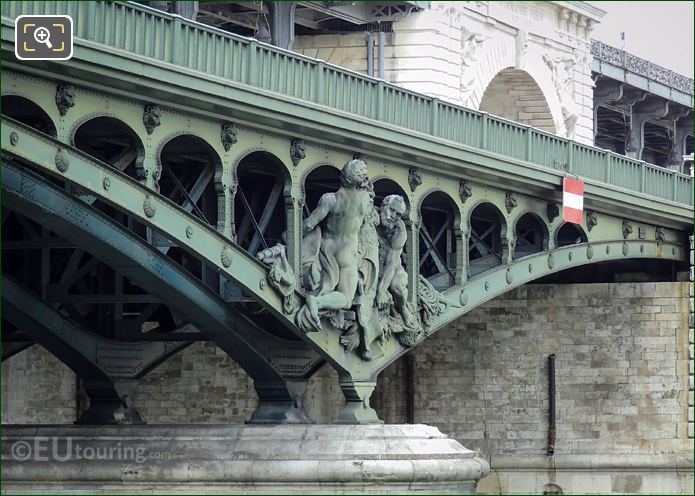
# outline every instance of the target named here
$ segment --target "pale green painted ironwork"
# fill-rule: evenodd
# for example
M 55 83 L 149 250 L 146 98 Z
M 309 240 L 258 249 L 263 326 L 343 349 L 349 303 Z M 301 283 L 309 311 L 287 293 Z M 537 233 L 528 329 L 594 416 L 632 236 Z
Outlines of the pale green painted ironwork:
M 26 160 L 45 173 L 66 180 L 167 235 L 189 251 L 204 259 L 219 272 L 241 286 L 288 328 L 292 329 L 327 359 L 341 373 L 341 382 L 352 381 L 352 389 L 372 388 L 376 375 L 409 349 L 394 340 L 386 342 L 383 357 L 366 363 L 353 354 L 346 354 L 337 340 L 325 331 L 303 334 L 295 326 L 295 316 L 303 295 L 299 290 L 292 295 L 292 311 L 284 311 L 281 296 L 265 283 L 267 272 L 262 264 L 227 237 L 146 186 L 64 143 L 48 137 L 10 119 L 5 119 L 1 134 L 3 152 Z M 589 242 L 560 248 L 556 246 L 557 233 L 563 222 L 556 217 L 546 225 L 548 249 L 517 260 L 510 253 L 498 266 L 470 279 L 465 277 L 438 296 L 441 310 L 424 331 L 428 335 L 479 305 L 519 285 L 549 274 L 590 263 L 631 258 L 646 258 L 683 261 L 687 253 L 678 232 L 662 228 L 662 239 L 657 241 L 654 226 L 645 226 L 649 233 L 649 239 L 621 239 L 622 218 L 601 214 L 598 222 L 588 234 Z M 506 191 L 474 186 L 473 197 L 464 204 L 459 202 L 461 230 L 457 235 L 462 243 L 459 263 L 467 266 L 467 241 L 470 234 L 470 215 L 477 204 L 488 203 L 504 213 Z M 545 218 L 546 202 L 518 194 L 512 212 L 504 216 L 503 236 L 505 240 L 514 237 L 516 221 L 525 213 L 532 212 L 540 218 Z M 439 187 L 417 188 L 417 194 L 408 197 L 410 205 L 420 205 L 431 192 L 440 191 L 453 198 L 458 194 L 459 182 L 442 178 Z M 407 169 L 393 165 L 392 178 L 406 190 Z M 408 264 L 411 293 L 417 294 L 418 264 Z M 409 235 L 409 240 L 418 239 L 418 213 L 411 210 L 411 219 L 415 220 Z M 418 250 L 416 245 L 410 245 L 410 255 L 418 259 Z M 313 159 L 304 167 L 308 170 L 315 167 Z M 327 156 L 325 151 L 309 150 L 314 158 L 317 152 Z M 103 187 L 105 177 L 110 179 L 108 190 Z M 194 234 L 190 239 L 186 234 L 187 225 Z M 292 181 L 301 181 L 301 176 L 295 175 Z M 302 220 L 297 217 L 294 221 L 295 226 Z M 372 163 L 375 169 L 384 165 Z M 58 155 L 68 160 L 57 161 Z
M 2 3 L 2 15 L 10 21 L 20 14 L 69 14 L 73 17 L 75 37 L 163 62 L 175 64 L 213 76 L 229 79 L 298 99 L 318 104 L 496 153 L 551 168 L 563 169 L 572 174 L 688 205 L 693 205 L 692 181 L 690 177 L 546 133 L 540 130 L 447 103 L 335 66 L 139 5 L 105 2 L 22 1 Z

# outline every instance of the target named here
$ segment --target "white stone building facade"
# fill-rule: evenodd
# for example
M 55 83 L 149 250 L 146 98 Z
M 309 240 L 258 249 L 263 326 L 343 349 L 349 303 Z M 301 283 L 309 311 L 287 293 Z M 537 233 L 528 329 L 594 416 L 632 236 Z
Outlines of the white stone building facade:
M 412 13 L 393 23 L 393 32 L 385 34 L 384 59 L 384 80 L 450 102 L 526 124 L 588 144 L 593 144 L 593 115 L 590 40 L 592 28 L 605 13 L 583 2 L 469 2 L 432 2 L 431 8 Z M 363 73 L 367 73 L 367 51 L 363 32 L 356 33 L 296 37 L 292 50 Z

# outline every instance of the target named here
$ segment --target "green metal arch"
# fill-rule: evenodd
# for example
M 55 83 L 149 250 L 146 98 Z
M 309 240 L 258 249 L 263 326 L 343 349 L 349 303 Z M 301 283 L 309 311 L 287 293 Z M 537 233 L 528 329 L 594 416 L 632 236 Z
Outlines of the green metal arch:
M 338 370 L 341 377 L 349 375 L 358 380 L 373 380 L 374 374 L 406 350 L 392 339 L 388 344 L 384 358 L 365 363 L 356 354 L 346 354 L 335 339 L 325 331 L 303 334 L 295 327 L 295 315 L 302 302 L 301 294 L 297 291 L 290 295 L 293 310 L 285 313 L 281 296 L 267 284 L 267 269 L 244 250 L 209 226 L 201 225 L 198 219 L 141 184 L 121 174 L 104 164 L 51 138 L 41 135 L 13 120 L 6 119 L 2 131 L 2 148 L 5 153 L 23 158 L 50 175 L 61 178 L 86 189 L 117 208 L 125 210 L 131 215 L 153 228 L 166 233 L 168 237 L 206 261 L 226 277 L 234 281 L 268 310 L 272 315 L 306 341 L 312 343 L 315 349 Z M 446 308 L 431 327 L 431 331 L 454 320 L 470 307 L 461 304 L 461 290 L 467 288 L 464 295 L 474 288 L 482 295 L 500 294 L 497 287 L 506 288 L 505 275 L 509 269 L 513 281 L 523 279 L 513 264 L 500 266 L 472 279 L 465 284 L 455 286 L 441 295 Z M 501 235 L 506 236 L 508 218 L 497 205 L 503 197 L 503 190 L 492 190 L 490 194 L 476 202 L 466 203 L 467 219 L 476 207 L 486 202 L 494 206 L 505 223 Z M 594 232 L 594 243 L 614 239 L 619 221 L 608 216 Z M 55 159 L 59 149 L 69 157 L 70 165 L 64 170 L 58 170 Z M 108 176 L 111 186 L 107 192 L 101 185 Z M 667 233 L 670 243 L 675 243 L 675 233 Z M 531 206 L 546 205 L 534 199 Z M 552 250 L 552 257 L 565 252 Z M 622 244 L 617 244 L 612 250 L 622 250 Z M 490 278 L 485 290 L 483 277 Z M 10 133 L 16 133 L 18 139 L 10 139 Z M 537 268 L 542 266 L 536 261 L 531 263 Z M 190 226 L 192 235 L 186 235 Z
M 541 215 L 534 211 L 530 210 L 525 210 L 527 211 L 522 211 L 515 217 L 511 226 L 511 231 L 516 238 L 517 227 L 519 220 L 528 215 L 532 216 L 541 226 L 543 230 L 544 235 L 543 244 L 544 251 L 548 250 L 550 241 L 550 227 L 545 219 Z
M 254 385 L 262 400 L 269 397 L 274 401 L 291 403 L 295 402 L 292 380 L 302 380 L 300 376 L 289 381 L 276 369 L 268 355 L 271 345 L 282 348 L 284 341 L 263 332 L 169 259 L 125 229 L 82 202 L 72 198 L 41 178 L 13 165 L 3 164 L 3 203 L 13 208 L 18 208 L 27 216 L 85 248 L 99 258 L 116 267 L 124 274 L 169 304 L 175 306 L 197 326 L 213 333 L 215 342 L 229 354 L 254 380 Z M 314 354 L 314 362 L 321 359 Z M 312 353 L 305 349 L 303 353 Z
M 686 254 L 686 248 L 677 242 L 662 242 L 642 240 L 616 240 L 572 245 L 530 255 L 508 264 L 503 264 L 470 279 L 462 285 L 451 288 L 444 292 L 444 301 L 447 309 L 435 319 L 431 326 L 426 330 L 427 336 L 431 335 L 475 308 L 509 291 L 539 278 L 568 269 L 593 263 L 632 259 L 652 259 L 682 261 Z M 378 374 L 408 350 L 399 350 L 394 354 L 389 356 L 373 370 Z
M 11 96 L 18 97 L 27 101 L 34 105 L 41 110 L 49 121 L 51 125 L 53 131 L 57 134 L 57 129 L 56 121 L 44 108 L 31 98 L 20 92 L 14 91 L 3 91 L 0 97 Z
M 464 217 L 464 207 L 465 205 L 458 201 L 442 186 L 438 185 L 427 189 L 416 198 L 417 211 L 421 212 L 424 202 L 432 195 L 436 193 L 443 193 L 451 203 L 451 205 L 455 207 L 454 212 L 456 220 L 456 225 L 457 223 L 460 227 L 461 221 Z
M 505 231 L 509 224 L 508 214 L 505 214 L 503 210 L 493 199 L 487 198 L 482 198 L 472 201 L 469 205 L 467 201 L 466 207 L 465 214 L 462 218 L 468 223 L 467 226 L 470 227 L 471 217 L 474 210 L 478 207 L 484 204 L 489 204 L 495 208 L 501 217 L 503 227 L 502 231 Z
M 129 129 L 138 140 L 139 149 L 138 151 L 144 158 L 145 150 L 145 141 L 142 136 L 134 127 L 115 112 L 105 111 L 98 111 L 83 115 L 73 122 L 68 132 L 68 137 L 69 143 L 73 146 L 75 146 L 75 138 L 77 133 L 81 127 L 93 120 L 104 117 L 114 119 Z
M 560 220 L 555 227 L 551 235 L 553 243 L 557 248 L 557 239 L 559 232 L 562 228 L 564 226 L 571 223 Z M 585 224 L 580 225 L 576 224 L 572 224 L 576 227 L 575 228 L 579 229 L 584 237 L 590 242 L 589 234 L 586 229 Z
M 276 161 L 284 167 L 284 173 L 287 178 L 291 178 L 293 174 L 293 170 L 291 166 L 286 163 L 279 155 L 279 154 L 270 147 L 257 145 L 258 146 L 248 146 L 234 156 L 232 160 L 230 161 L 235 180 L 237 179 L 237 173 L 240 163 L 250 155 L 257 152 L 262 152 L 272 156 Z M 287 143 L 287 148 L 289 151 L 290 145 L 289 140 Z
M 235 156 L 231 163 L 232 165 L 231 171 L 234 183 L 238 185 L 238 177 L 239 167 L 242 161 L 254 153 L 264 153 L 272 157 L 282 169 L 281 173 L 282 173 L 284 179 L 283 194 L 287 195 L 291 194 L 292 184 L 292 171 L 281 157 L 269 147 L 260 146 L 245 148 L 242 152 Z

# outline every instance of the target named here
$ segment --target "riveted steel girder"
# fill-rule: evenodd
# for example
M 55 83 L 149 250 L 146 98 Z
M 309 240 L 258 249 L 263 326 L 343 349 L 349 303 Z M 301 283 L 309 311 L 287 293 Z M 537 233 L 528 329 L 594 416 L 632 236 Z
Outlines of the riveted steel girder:
M 225 277 L 233 281 L 278 319 L 280 323 L 300 336 L 337 369 L 342 376 L 354 380 L 373 380 L 373 365 L 369 365 L 353 354 L 346 354 L 337 339 L 333 339 L 326 333 L 302 333 L 295 324 L 295 316 L 300 306 L 301 296 L 297 291 L 292 296 L 292 311 L 286 314 L 281 296 L 266 283 L 267 268 L 242 248 L 182 208 L 135 180 L 76 149 L 9 118 L 5 118 L 1 133 L 3 153 L 23 159 L 42 171 L 78 186 L 162 233 L 188 251 L 205 260 Z M 153 255 L 145 256 L 140 264 L 148 267 L 149 271 L 139 271 L 132 267 L 131 274 L 124 272 L 130 265 L 119 258 L 133 250 L 133 242 L 124 244 L 122 253 L 117 252 L 105 236 L 99 243 L 106 243 L 105 252 L 113 252 L 114 259 L 110 263 L 122 273 L 136 280 L 158 276 L 150 292 L 164 301 L 172 302 L 172 296 L 161 288 L 173 283 L 168 278 L 177 276 L 174 272 L 165 276 L 160 274 L 162 259 Z M 253 371 L 256 358 L 265 363 L 256 374 L 264 371 L 277 378 L 276 371 L 267 368 L 269 358 L 257 350 L 282 349 L 284 345 L 257 344 L 264 332 L 252 332 L 249 327 L 243 331 L 236 329 L 220 336 L 231 336 L 234 331 L 247 342 L 240 346 L 250 352 L 248 356 L 237 349 L 233 357 L 246 371 Z M 210 313 L 220 316 L 220 322 L 230 322 L 235 319 L 250 326 L 250 322 L 238 312 L 232 317 L 221 318 L 224 314 L 231 315 L 231 306 L 219 306 L 203 310 L 212 300 L 212 294 L 207 290 L 206 296 L 196 293 L 199 297 L 195 308 L 201 310 L 192 321 L 209 317 Z M 175 293 L 179 298 L 191 293 L 182 281 Z M 198 327 L 206 331 L 211 327 L 219 329 L 219 322 Z M 66 210 L 57 199 L 53 209 Z M 61 163 L 68 162 L 68 167 L 56 165 L 56 157 L 60 157 Z M 186 308 L 186 304 L 175 303 L 176 308 Z M 11 133 L 19 135 L 18 140 L 12 140 Z M 256 383 L 257 388 L 265 381 L 258 379 Z M 63 215 L 76 215 L 71 210 Z M 80 225 L 80 212 L 75 220 Z M 193 285 L 191 277 L 186 277 L 187 281 Z M 108 178 L 108 188 L 103 187 Z M 93 248 L 85 241 L 87 249 Z M 96 256 L 103 256 L 98 250 Z M 151 251 L 143 246 L 142 250 Z
M 256 327 L 244 316 L 237 312 L 174 263 L 146 244 L 139 238 L 79 200 L 70 196 L 31 172 L 9 164 L 3 164 L 3 204 L 12 209 L 20 210 L 23 214 L 84 248 L 187 316 L 194 325 L 215 335 L 215 342 L 231 356 L 254 380 L 254 385 L 261 399 L 274 403 L 294 404 L 298 393 L 296 383 L 304 378 L 298 377 L 288 381 L 272 363 L 271 347 L 297 348 L 294 343 L 289 343 L 269 335 Z M 316 366 L 306 368 L 312 372 L 320 363 L 320 358 L 306 349 L 298 349 L 300 353 L 307 354 Z M 302 412 L 296 410 L 294 421 L 309 421 Z
M 52 353 L 72 370 L 82 380 L 85 390 L 90 398 L 90 408 L 79 418 L 78 423 L 142 423 L 142 419 L 132 406 L 131 399 L 135 384 L 132 377 L 119 377 L 98 361 L 99 345 L 104 345 L 105 340 L 80 328 L 11 278 L 3 275 L 2 282 L 3 291 L 2 296 L 4 317 Z M 156 351 L 150 346 L 149 352 L 152 367 L 183 347 L 183 344 L 178 344 L 157 355 Z M 111 360 L 112 368 L 116 361 Z
M 69 358 L 64 359 L 63 348 L 68 347 L 71 353 L 77 353 L 84 361 L 98 368 L 112 380 L 138 380 L 174 354 L 189 346 L 191 342 L 173 340 L 165 342 L 123 342 L 107 339 L 80 327 L 75 323 L 70 321 L 52 307 L 8 276 L 3 275 L 3 301 L 13 309 L 4 315 L 11 322 L 15 317 L 15 308 L 31 309 L 30 317 L 39 322 L 25 331 L 33 339 L 51 351 L 66 364 L 70 362 Z M 88 378 L 89 370 L 78 370 L 71 366 L 74 371 L 84 378 Z M 43 330 L 40 335 L 30 332 L 38 326 Z M 50 340 L 46 340 L 47 336 L 52 336 Z

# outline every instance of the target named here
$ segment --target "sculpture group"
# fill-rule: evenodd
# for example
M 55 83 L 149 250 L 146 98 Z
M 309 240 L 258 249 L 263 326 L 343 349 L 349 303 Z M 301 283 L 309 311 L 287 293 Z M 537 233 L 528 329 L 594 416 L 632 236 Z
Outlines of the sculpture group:
M 405 346 L 413 346 L 424 336 L 423 318 L 432 316 L 432 305 L 437 309 L 437 302 L 431 303 L 431 286 L 424 281 L 421 285 L 427 296 L 428 302 L 420 302 L 427 315 L 422 315 L 408 300 L 408 275 L 401 260 L 408 239 L 403 217 L 408 209 L 403 196 L 391 195 L 384 198 L 378 208 L 374 203 L 375 196 L 365 162 L 359 158 L 346 163 L 340 174 L 340 189 L 322 195 L 316 208 L 304 221 L 300 283 L 303 288 L 304 303 L 296 313 L 296 324 L 303 332 L 336 331 L 336 337 L 347 352 L 357 352 L 362 359 L 368 361 L 383 355 L 383 344 L 394 336 Z M 258 258 L 269 266 L 269 281 L 287 300 L 295 288 L 296 278 L 286 259 L 284 247 L 279 246 L 258 253 Z M 286 305 L 286 311 L 293 311 Z

